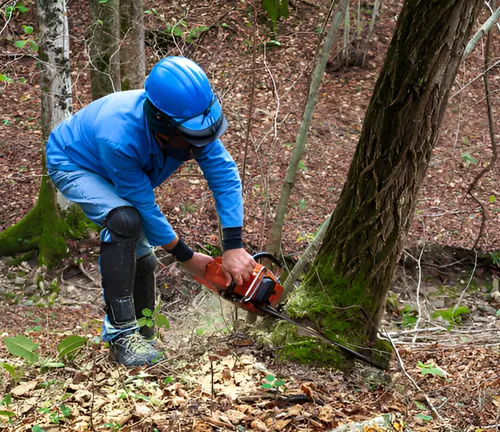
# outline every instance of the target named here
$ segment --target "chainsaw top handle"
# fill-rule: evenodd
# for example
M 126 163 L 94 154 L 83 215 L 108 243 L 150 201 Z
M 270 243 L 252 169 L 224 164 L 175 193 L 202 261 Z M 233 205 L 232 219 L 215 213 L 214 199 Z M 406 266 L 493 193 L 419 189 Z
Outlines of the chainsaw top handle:
M 279 259 L 270 253 L 268 252 L 260 252 L 255 254 L 251 257 L 256 261 L 257 261 L 261 259 L 267 259 L 275 264 L 282 269 L 282 265 Z M 232 294 L 236 285 L 235 281 L 233 280 L 227 290 L 227 294 Z
M 253 259 L 256 261 L 258 261 L 260 259 L 267 259 L 271 261 L 279 267 L 282 268 L 282 265 L 279 259 L 270 253 L 266 252 L 261 252 L 253 255 Z

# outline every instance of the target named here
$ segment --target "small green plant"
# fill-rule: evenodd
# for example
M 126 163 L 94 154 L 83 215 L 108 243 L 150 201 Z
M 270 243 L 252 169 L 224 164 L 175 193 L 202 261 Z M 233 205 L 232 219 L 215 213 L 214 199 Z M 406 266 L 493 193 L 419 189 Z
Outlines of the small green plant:
M 495 251 L 497 252 L 490 252 L 490 256 L 493 262 L 493 264 L 497 266 L 498 267 L 500 267 L 500 251 Z
M 277 31 L 277 23 L 281 17 L 288 18 L 289 14 L 288 5 L 288 0 L 262 0 L 262 7 L 267 13 L 272 23 L 273 31 L 275 34 Z
M 45 429 L 44 429 L 38 425 L 34 425 L 32 428 L 32 432 L 46 432 Z
M 184 204 L 180 204 L 180 207 L 183 214 L 187 213 L 191 213 L 191 214 L 195 212 L 195 208 L 192 204 L 186 203 L 182 203 Z
M 62 358 L 75 355 L 83 346 L 87 344 L 88 340 L 87 338 L 76 335 L 71 335 L 64 339 L 58 344 L 57 349 L 59 358 Z
M 423 414 L 416 414 L 415 417 L 425 421 L 428 422 L 432 420 L 432 416 L 427 415 Z
M 425 364 L 421 362 L 418 362 L 417 365 L 421 370 L 421 374 L 425 376 L 425 375 L 429 375 L 438 376 L 442 378 L 446 378 L 447 373 L 444 370 L 430 362 Z
M 157 305 L 153 311 L 147 308 L 142 310 L 143 317 L 138 319 L 138 323 L 139 327 L 147 326 L 151 328 L 156 324 L 157 328 L 161 328 L 170 329 L 170 324 L 168 318 L 163 314 L 159 312 L 163 303 L 160 298 L 159 300 L 158 298 Z
M 186 41 L 190 44 L 192 44 L 197 39 L 201 36 L 201 34 L 207 31 L 208 31 L 209 27 L 205 26 L 199 26 L 190 30 L 187 36 L 186 37 Z
M 164 33 L 165 33 L 172 36 L 178 37 L 182 37 L 183 35 L 183 28 L 186 29 L 187 25 L 186 20 L 182 19 L 176 23 L 175 20 L 173 24 L 167 23 Z
M 403 319 L 402 326 L 404 327 L 408 327 L 412 326 L 416 323 L 417 319 L 417 312 L 412 306 L 408 305 L 406 305 L 401 311 Z
M 65 366 L 64 363 L 63 363 L 51 358 L 42 358 L 39 362 L 40 371 L 43 373 L 52 368 L 60 368 Z
M 71 415 L 71 409 L 67 406 L 63 404 L 59 407 L 61 411 L 61 412 L 65 418 L 69 418 Z
M 0 410 L 0 416 L 7 417 L 8 417 L 9 421 L 14 417 L 15 417 L 15 413 L 11 411 L 5 410 Z
M 16 384 L 21 381 L 21 380 L 24 376 L 24 369 L 20 366 L 16 367 L 6 362 L 5 361 L 2 365 L 2 366 L 11 376 L 14 383 L 15 384 Z
M 4 398 L 0 401 L 0 405 L 4 405 L 8 408 L 9 406 L 12 402 L 12 397 L 11 393 L 9 393 L 4 396 Z
M 261 388 L 266 389 L 275 389 L 279 391 L 280 388 L 284 386 L 285 381 L 282 379 L 276 379 L 276 377 L 272 375 L 267 375 L 265 378 L 267 382 L 263 384 L 262 384 Z
M 464 306 L 460 306 L 456 308 L 450 308 L 441 310 L 437 310 L 432 313 L 431 316 L 434 319 L 440 317 L 447 321 L 451 324 L 456 324 L 460 323 L 463 315 L 470 314 L 470 310 Z
M 24 335 L 20 335 L 15 337 L 7 337 L 3 340 L 10 354 L 23 358 L 30 363 L 34 363 L 38 361 L 39 357 L 38 353 L 35 352 L 38 350 L 38 344 L 36 344 Z
M 113 422 L 109 422 L 104 424 L 104 428 L 105 427 L 113 431 L 119 431 L 121 428 L 121 424 L 115 421 Z
M 222 255 L 222 251 L 219 247 L 211 245 L 212 244 L 205 244 L 205 245 L 201 251 L 213 257 L 216 257 Z
M 303 171 L 307 171 L 307 168 L 304 162 L 303 161 L 299 161 L 298 166 L 299 169 Z
M 465 152 L 463 153 L 462 154 L 462 159 L 467 165 L 470 164 L 477 164 L 478 162 L 478 160 L 470 155 L 470 154 Z

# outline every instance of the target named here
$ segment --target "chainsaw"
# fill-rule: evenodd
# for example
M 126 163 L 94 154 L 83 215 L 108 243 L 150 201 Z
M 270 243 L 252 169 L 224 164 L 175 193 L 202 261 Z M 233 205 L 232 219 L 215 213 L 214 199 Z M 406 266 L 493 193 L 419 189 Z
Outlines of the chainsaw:
M 248 312 L 262 316 L 271 315 L 281 320 L 289 322 L 305 331 L 309 334 L 350 354 L 356 358 L 384 371 L 384 368 L 376 363 L 370 358 L 337 342 L 330 339 L 319 332 L 292 319 L 277 309 L 284 291 L 278 276 L 258 261 L 262 259 L 267 259 L 281 269 L 281 264 L 278 258 L 267 252 L 263 252 L 253 255 L 256 265 L 249 281 L 237 286 L 234 281 L 227 287 L 226 280 L 222 267 L 222 257 L 217 257 L 207 265 L 204 277 L 194 277 L 194 279 L 234 305 Z

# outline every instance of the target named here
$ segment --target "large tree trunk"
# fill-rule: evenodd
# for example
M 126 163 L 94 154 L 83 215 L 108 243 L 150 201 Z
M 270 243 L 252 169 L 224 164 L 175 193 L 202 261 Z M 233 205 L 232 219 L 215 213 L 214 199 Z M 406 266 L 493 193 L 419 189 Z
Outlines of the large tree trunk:
M 40 34 L 40 75 L 41 101 L 42 137 L 44 142 L 54 127 L 72 113 L 72 99 L 69 54 L 69 37 L 65 1 L 37 0 L 37 15 Z M 50 266 L 59 262 L 61 258 L 67 254 L 67 246 L 65 240 L 66 224 L 59 214 L 56 198 L 56 192 L 46 172 L 45 155 L 42 158 L 43 170 L 38 200 L 33 209 L 19 222 L 0 234 L 0 255 L 7 255 L 38 250 L 38 263 Z
M 89 46 L 91 79 L 91 87 L 92 99 L 96 100 L 113 92 L 120 91 L 120 37 L 119 14 L 119 0 L 109 0 L 105 2 L 101 2 L 98 0 L 91 0 L 90 5 L 91 15 L 93 24 L 89 29 L 89 33 L 87 37 Z
M 120 25 L 122 37 L 122 42 L 120 50 L 121 86 L 121 90 L 142 89 L 145 78 L 145 43 L 144 20 L 144 0 L 120 0 Z
M 377 338 L 377 329 L 384 311 L 386 297 L 414 212 L 417 195 L 425 175 L 454 79 L 480 5 L 481 0 L 436 0 L 429 2 L 407 0 L 404 5 L 366 116 L 362 131 L 346 182 L 319 253 L 302 286 L 294 292 L 287 307 L 291 316 L 298 318 L 306 318 L 314 323 L 329 337 L 338 338 L 351 346 L 380 347 L 384 345 Z M 291 329 L 278 329 L 274 336 L 284 335 L 289 343 L 284 353 L 304 361 L 316 360 L 342 367 L 343 362 L 335 350 L 294 334 Z M 369 351 L 376 357 L 376 349 Z

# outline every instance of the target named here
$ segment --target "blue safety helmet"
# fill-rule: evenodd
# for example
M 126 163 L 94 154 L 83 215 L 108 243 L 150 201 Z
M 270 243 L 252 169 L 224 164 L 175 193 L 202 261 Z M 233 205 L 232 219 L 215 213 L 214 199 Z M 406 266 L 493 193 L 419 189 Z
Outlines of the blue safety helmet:
M 154 66 L 145 82 L 145 90 L 147 98 L 144 105 L 145 115 L 149 126 L 153 131 L 170 136 L 175 135 L 181 135 L 191 144 L 197 147 L 202 147 L 217 139 L 224 133 L 228 126 L 220 103 L 212 90 L 206 74 L 195 62 L 187 58 L 171 56 L 163 59 Z

